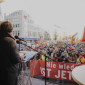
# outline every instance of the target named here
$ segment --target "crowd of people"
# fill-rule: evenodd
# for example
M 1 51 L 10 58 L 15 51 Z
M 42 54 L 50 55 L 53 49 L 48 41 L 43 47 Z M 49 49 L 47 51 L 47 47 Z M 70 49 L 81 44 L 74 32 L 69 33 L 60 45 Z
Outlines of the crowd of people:
M 48 47 L 45 43 L 44 46 L 41 50 L 41 48 L 36 49 L 38 50 L 38 54 L 36 55 L 36 59 L 39 60 L 45 60 L 45 56 L 46 58 L 46 60 L 50 60 L 53 61 L 51 60 L 58 62 L 63 62 L 72 63 L 76 63 L 80 64 L 83 63 L 81 64 L 85 63 L 85 43 L 80 44 L 82 43 L 78 44 L 80 43 L 76 44 L 74 44 L 72 45 L 64 43 L 64 45 L 63 46 L 59 46 L 56 44 L 52 44 L 54 43 L 50 44 Z
M 3 21 L 0 25 L 0 54 L 1 58 L 0 67 L 0 84 L 4 83 L 2 84 L 5 85 L 17 85 L 18 68 L 18 64 L 24 62 L 21 60 L 21 56 L 20 56 L 18 51 L 17 49 L 16 40 L 18 40 L 12 37 L 12 32 L 13 28 L 11 23 L 7 21 L 4 22 Z M 33 46 L 26 46 L 27 50 L 33 50 L 38 52 L 35 56 L 30 59 L 30 60 L 32 59 L 41 60 L 45 60 L 45 56 L 46 58 L 46 60 L 49 61 L 61 62 L 70 63 L 74 63 L 85 64 L 85 43 L 75 44 L 70 45 L 63 42 L 64 44 L 62 46 L 58 46 L 58 43 L 54 44 L 56 43 L 52 43 L 48 45 L 47 43 L 42 44 L 44 43 L 42 43 L 36 47 L 34 50 Z

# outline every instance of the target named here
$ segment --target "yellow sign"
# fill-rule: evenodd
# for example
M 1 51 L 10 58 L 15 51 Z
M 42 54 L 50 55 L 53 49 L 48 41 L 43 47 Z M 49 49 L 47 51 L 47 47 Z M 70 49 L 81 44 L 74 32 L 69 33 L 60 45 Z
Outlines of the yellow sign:
M 76 43 L 80 43 L 80 40 L 76 40 Z

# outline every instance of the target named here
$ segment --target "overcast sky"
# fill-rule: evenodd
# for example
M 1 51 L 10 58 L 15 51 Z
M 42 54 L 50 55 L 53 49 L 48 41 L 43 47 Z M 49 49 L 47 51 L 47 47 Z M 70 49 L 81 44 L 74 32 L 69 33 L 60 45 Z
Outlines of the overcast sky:
M 80 37 L 81 36 L 83 32 L 85 24 L 85 0 L 5 0 L 5 2 L 1 4 L 2 10 L 3 15 L 4 13 L 8 14 L 17 10 L 24 10 L 31 16 L 35 23 L 42 27 L 43 29 L 47 29 L 49 31 L 53 33 L 55 28 L 58 31 L 62 31 L 66 33 L 67 34 L 72 35 L 76 33 L 77 31 Z M 56 27 L 55 25 L 56 23 Z

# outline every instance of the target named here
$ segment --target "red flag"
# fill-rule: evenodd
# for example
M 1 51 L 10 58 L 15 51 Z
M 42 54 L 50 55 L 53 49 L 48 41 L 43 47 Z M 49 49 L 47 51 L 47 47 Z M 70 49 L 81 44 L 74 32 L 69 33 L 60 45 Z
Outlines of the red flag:
M 84 31 L 83 36 L 81 42 L 85 42 L 85 28 L 84 26 Z
M 36 44 L 38 44 L 38 41 L 33 42 Z

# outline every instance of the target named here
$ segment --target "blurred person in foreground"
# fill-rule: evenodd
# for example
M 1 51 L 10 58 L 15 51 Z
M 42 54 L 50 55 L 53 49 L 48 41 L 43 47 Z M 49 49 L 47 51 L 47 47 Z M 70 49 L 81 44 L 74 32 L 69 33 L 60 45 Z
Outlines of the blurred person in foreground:
M 20 63 L 21 62 L 20 57 L 17 51 L 16 43 L 14 39 L 11 35 L 13 28 L 11 23 L 7 21 L 3 22 L 0 24 L 0 61 L 1 59 L 0 64 L 0 85 L 17 85 L 18 70 L 18 63 Z

